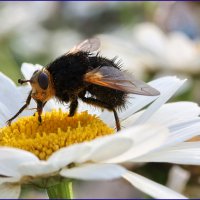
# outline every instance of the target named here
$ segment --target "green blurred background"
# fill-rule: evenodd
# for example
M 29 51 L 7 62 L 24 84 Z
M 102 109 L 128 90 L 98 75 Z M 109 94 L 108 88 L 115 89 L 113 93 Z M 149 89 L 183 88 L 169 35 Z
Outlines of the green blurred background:
M 145 81 L 165 75 L 176 75 L 182 78 L 187 78 L 188 82 L 173 100 L 190 100 L 200 102 L 199 82 L 200 72 L 200 45 L 199 41 L 200 33 L 200 2 L 102 2 L 57 2 L 0 2 L 0 71 L 4 73 L 15 81 L 21 76 L 20 67 L 23 62 L 45 65 L 52 61 L 55 58 L 66 52 L 76 44 L 88 37 L 98 36 L 102 43 L 101 54 L 110 58 L 117 56 L 121 59 L 125 69 L 126 69 Z M 135 170 L 163 184 L 167 182 L 169 172 L 172 166 L 164 164 L 149 164 Z M 189 183 L 183 190 L 184 193 L 192 197 L 199 197 L 198 185 L 200 180 L 199 178 L 199 168 L 192 169 L 188 166 L 186 171 L 190 173 Z M 117 197 L 109 193 L 109 191 L 116 192 L 116 189 L 108 188 L 107 197 Z M 35 193 L 28 195 L 24 197 L 42 198 Z M 130 197 L 144 197 L 135 191 L 135 196 L 130 192 Z M 121 187 L 120 183 L 113 182 L 113 186 L 117 187 Z M 82 182 L 78 182 L 76 187 L 80 190 Z M 77 197 L 88 197 L 84 192 Z M 93 190 L 92 185 L 88 185 L 87 190 Z M 97 193 L 95 197 L 104 197 Z

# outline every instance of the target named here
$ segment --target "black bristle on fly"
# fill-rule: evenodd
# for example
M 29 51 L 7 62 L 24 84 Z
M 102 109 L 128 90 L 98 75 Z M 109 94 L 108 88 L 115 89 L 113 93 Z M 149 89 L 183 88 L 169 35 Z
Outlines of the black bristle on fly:
M 83 80 L 83 76 L 89 71 L 98 67 L 105 66 L 113 67 L 119 70 L 121 69 L 121 62 L 119 62 L 117 57 L 110 60 L 98 54 L 94 55 L 90 53 L 82 52 L 77 52 L 79 53 L 65 55 L 60 57 L 51 63 L 47 66 L 47 70 L 49 71 L 52 76 L 56 93 L 55 97 L 56 96 L 61 102 L 66 103 L 76 97 L 78 92 L 82 94 L 88 92 L 92 95 L 92 97 L 106 103 L 113 108 L 120 109 L 124 108 L 126 101 L 127 93 L 117 90 L 97 85 L 85 83 Z

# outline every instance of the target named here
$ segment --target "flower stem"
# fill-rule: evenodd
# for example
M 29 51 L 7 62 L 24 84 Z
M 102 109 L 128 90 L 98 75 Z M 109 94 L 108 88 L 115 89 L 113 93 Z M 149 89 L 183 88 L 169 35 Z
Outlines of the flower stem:
M 47 193 L 50 199 L 56 199 L 54 198 L 59 199 L 57 198 L 66 199 L 73 199 L 73 194 L 72 181 L 66 180 L 64 180 L 58 184 L 51 186 L 47 188 Z

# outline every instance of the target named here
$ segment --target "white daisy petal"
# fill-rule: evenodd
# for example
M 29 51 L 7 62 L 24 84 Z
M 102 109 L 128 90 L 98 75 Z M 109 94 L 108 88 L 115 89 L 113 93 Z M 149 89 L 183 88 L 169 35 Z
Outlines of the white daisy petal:
M 52 164 L 50 164 L 45 161 L 29 161 L 31 162 L 27 162 L 22 164 L 18 167 L 18 169 L 21 175 L 26 176 L 38 176 L 50 174 L 58 170 L 58 168 Z
M 183 129 L 187 127 L 189 127 L 193 125 L 198 123 L 200 118 L 199 117 L 195 117 L 192 119 L 181 123 L 175 124 L 173 125 L 168 127 L 171 133 L 172 136 L 176 131 Z
M 155 182 L 137 174 L 132 172 L 128 172 L 122 176 L 128 181 L 135 187 L 140 190 L 153 197 L 153 198 L 164 199 L 187 199 L 186 197 L 166 187 Z
M 0 150 L 0 173 L 1 175 L 10 176 L 19 176 L 19 171 L 18 169 L 19 165 L 20 165 L 25 162 L 38 161 L 39 159 L 33 154 L 27 151 L 26 151 L 19 149 L 13 148 L 1 147 Z
M 29 93 L 31 90 L 31 86 L 28 84 L 25 85 L 16 87 L 18 88 L 16 89 L 20 92 L 18 93 L 21 93 L 23 97 L 24 95 Z
M 133 145 L 132 147 L 128 149 L 128 151 L 121 155 L 119 155 L 108 160 L 104 161 L 105 162 L 112 163 L 116 163 L 125 162 L 130 160 L 146 154 L 156 149 L 161 146 L 165 141 L 167 137 L 169 134 L 168 130 L 164 127 L 155 125 L 148 125 L 144 126 L 137 126 L 131 129 L 132 128 L 130 128 L 126 130 L 126 134 L 130 133 L 129 134 L 130 138 L 134 139 L 133 140 Z
M 180 150 L 180 149 L 184 150 L 196 148 L 199 148 L 200 150 L 200 141 L 195 141 L 197 142 L 185 142 L 175 145 L 177 146 L 170 147 L 167 149 Z
M 188 121 L 198 117 L 200 113 L 200 108 L 198 105 L 198 104 L 191 102 L 177 102 L 173 103 L 169 103 L 164 105 L 150 118 L 148 122 L 151 123 L 156 123 L 162 124 L 166 126 L 172 126 L 176 124 Z
M 175 131 L 171 130 L 168 136 L 165 141 L 161 146 L 156 149 L 155 148 L 155 152 L 159 152 L 164 149 L 171 148 L 176 145 L 188 140 L 194 137 L 199 135 L 200 123 L 198 119 L 198 122 L 194 121 L 195 122 L 187 122 L 186 121 L 185 126 L 183 122 L 182 125 L 180 129 L 179 128 L 175 128 Z
M 23 63 L 21 69 L 23 76 L 24 74 L 25 79 L 28 79 L 26 80 L 30 79 L 33 74 L 36 70 L 39 70 L 43 68 L 44 67 L 38 64 L 34 65 L 29 63 Z
M 64 111 L 67 111 L 66 107 L 67 106 L 59 102 L 54 99 L 50 99 L 46 104 L 44 107 L 44 111 L 52 111 L 53 109 L 57 110 L 60 109 Z
M 162 150 L 158 152 L 152 153 L 147 156 L 142 157 L 135 160 L 133 161 L 144 162 L 163 162 L 181 164 L 196 165 L 200 165 L 200 142 L 185 142 L 187 143 L 182 143 L 170 148 Z
M 21 190 L 21 186 L 19 184 L 15 184 L 3 183 L 5 184 L 1 184 L 0 187 L 0 199 L 15 199 L 19 198 Z
M 181 80 L 175 77 L 168 77 L 168 81 L 166 86 L 165 84 L 165 90 L 159 92 L 161 92 L 161 93 L 157 100 L 152 103 L 140 117 L 136 120 L 134 124 L 142 124 L 146 122 L 150 119 L 150 117 L 167 101 L 168 101 L 181 86 L 187 80 Z M 164 89 L 164 87 L 161 88 Z M 157 89 L 156 86 L 155 88 Z
M 200 122 L 193 122 L 195 123 L 188 126 L 184 126 L 186 127 L 179 130 L 179 129 L 175 131 L 170 132 L 169 136 L 168 136 L 163 144 L 154 151 L 151 154 L 151 152 L 148 154 L 141 157 L 136 158 L 131 161 L 134 162 L 147 162 L 149 158 L 152 162 L 160 162 L 157 160 L 163 158 L 163 162 L 168 162 L 171 158 L 171 162 L 179 163 L 180 162 L 184 162 L 181 152 L 176 152 L 176 154 L 174 152 L 174 157 L 169 157 L 168 159 L 167 155 L 165 155 L 164 151 L 168 151 L 168 149 L 172 150 L 176 147 L 180 147 L 179 146 L 180 144 L 182 149 L 183 148 L 182 144 L 186 145 L 184 144 L 186 143 L 181 143 L 195 136 L 199 135 L 200 123 Z M 186 150 L 188 157 L 191 153 L 191 159 L 187 161 L 192 164 L 198 163 L 198 159 L 199 159 L 197 156 L 198 152 L 190 152 L 188 147 L 188 149 Z M 159 157 L 160 158 L 155 159 L 151 158 L 151 155 L 155 155 L 154 154 L 158 153 Z M 180 155 L 180 159 L 174 160 L 177 155 Z M 195 144 L 194 142 L 193 145 L 195 145 Z M 185 162 L 188 160 L 186 159 L 185 158 L 186 161 Z M 197 145 L 198 145 L 198 143 L 196 144 Z
M 76 145 L 73 145 L 66 148 L 63 148 L 57 151 L 50 156 L 47 162 L 52 165 L 56 166 L 58 169 L 61 168 L 62 168 L 73 162 L 77 162 L 76 161 L 81 159 L 84 155 L 84 157 L 90 152 L 91 148 L 89 145 L 85 144 L 80 144 Z
M 81 112 L 86 111 L 91 114 L 94 115 L 101 116 L 99 115 L 103 112 L 98 108 L 96 107 L 83 102 L 80 100 L 78 106 L 78 112 Z
M 200 122 L 193 121 L 195 122 L 185 126 L 182 126 L 184 127 L 179 129 L 175 128 L 175 132 L 172 128 L 170 131 L 170 134 L 162 148 L 169 146 L 169 147 L 177 144 L 190 139 L 195 136 L 196 136 L 200 135 L 200 131 L 199 133 L 200 127 Z
M 114 157 L 124 157 L 124 153 L 128 152 L 136 146 L 142 145 L 140 144 L 144 141 L 145 141 L 150 138 L 154 138 L 155 135 L 160 138 L 159 143 L 160 145 L 161 139 L 163 142 L 165 137 L 166 138 L 168 134 L 168 131 L 166 129 L 159 126 L 154 125 L 150 124 L 146 124 L 146 125 L 130 127 L 129 129 L 123 130 L 116 133 L 112 135 L 106 136 L 102 138 L 98 138 L 94 140 L 89 142 L 89 144 L 92 148 L 91 152 L 88 156 L 81 158 L 82 159 L 77 162 L 82 162 L 90 160 L 92 160 L 96 162 L 104 162 L 111 159 L 112 160 L 116 158 Z M 142 152 L 146 152 L 147 148 L 143 148 Z M 132 157 L 136 154 L 132 152 L 131 155 Z M 156 139 L 154 139 L 154 143 L 158 143 Z M 166 131 L 167 131 L 167 135 L 166 136 Z M 151 148 L 150 145 L 149 148 Z
M 107 141 L 98 143 L 99 142 L 93 143 L 90 144 L 94 147 L 93 148 L 91 153 L 87 158 L 87 160 L 91 160 L 95 162 L 102 162 L 109 159 L 113 158 L 120 155 L 124 153 L 130 149 L 134 143 L 133 142 L 130 138 L 117 137 L 113 137 L 108 140 Z
M 60 175 L 68 178 L 72 178 L 82 180 L 109 180 L 121 177 L 126 171 L 127 170 L 118 165 L 110 164 L 85 164 L 83 165 L 82 165 L 69 169 L 66 168 L 61 170 Z
M 150 123 L 158 123 L 162 125 L 162 124 L 166 126 L 171 126 L 192 120 L 197 119 L 199 120 L 198 116 L 200 113 L 200 108 L 198 105 L 198 104 L 191 102 L 176 102 L 174 103 L 169 103 L 162 106 L 148 121 Z M 135 122 L 145 111 L 141 111 L 128 118 L 122 122 L 122 126 L 126 127 L 129 126 Z
M 4 104 L 0 102 L 0 127 L 2 127 L 6 125 L 6 121 L 8 120 L 11 115 L 11 112 L 10 111 Z
M 18 91 L 17 92 L 17 88 L 13 81 L 6 76 L 0 72 L 0 99 L 1 103 L 5 105 L 10 111 L 14 112 L 18 109 L 15 108 L 19 105 L 19 99 L 20 95 Z

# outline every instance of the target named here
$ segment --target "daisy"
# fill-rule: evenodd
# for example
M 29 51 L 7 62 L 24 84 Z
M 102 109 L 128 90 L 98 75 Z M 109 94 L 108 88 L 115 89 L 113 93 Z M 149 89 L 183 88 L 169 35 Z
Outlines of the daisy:
M 72 198 L 72 187 L 71 182 L 73 179 L 86 180 L 111 180 L 117 178 L 122 177 L 128 181 L 135 187 L 140 190 L 155 198 L 185 198 L 184 196 L 166 187 L 128 170 L 120 164 L 126 162 L 140 163 L 143 162 L 167 162 L 171 163 L 199 165 L 200 161 L 199 156 L 199 142 L 184 142 L 199 134 L 200 123 L 199 118 L 200 109 L 197 104 L 190 102 L 184 102 L 172 103 L 163 105 L 178 89 L 185 81 L 174 77 L 166 77 L 155 80 L 148 83 L 162 93 L 159 97 L 147 97 L 134 95 L 129 99 L 130 107 L 120 113 L 123 128 L 121 132 L 114 133 L 114 120 L 108 112 L 96 112 L 97 116 L 89 114 L 92 110 L 81 112 L 70 118 L 62 111 L 63 107 L 52 101 L 47 106 L 48 109 L 61 107 L 58 111 L 54 110 L 43 114 L 43 123 L 38 127 L 37 116 L 19 117 L 10 127 L 4 126 L 6 120 L 16 112 L 20 107 L 20 100 L 24 98 L 30 86 L 18 87 L 7 77 L 0 73 L 0 90 L 4 92 L 0 94 L 0 122 L 2 127 L 0 136 L 0 198 L 18 198 L 21 191 L 21 185 L 26 184 L 33 184 L 47 189 L 48 194 L 50 198 Z M 28 64 L 24 64 L 21 69 L 27 79 L 36 68 L 42 67 Z M 152 103 L 147 109 L 137 112 L 146 106 Z M 30 113 L 22 113 L 25 115 L 30 115 Z M 102 123 L 102 118 L 106 123 Z
M 151 70 L 158 71 L 158 70 L 174 72 L 180 72 L 192 75 L 195 75 L 200 72 L 199 63 L 199 57 L 200 53 L 198 47 L 198 43 L 191 39 L 186 35 L 182 32 L 175 31 L 168 34 L 166 34 L 158 27 L 152 23 L 143 23 L 134 27 L 133 32 L 134 40 L 134 44 L 137 44 L 139 48 L 143 49 L 144 58 L 146 57 L 149 62 L 146 66 Z M 180 51 L 181 53 L 182 56 L 180 56 Z

